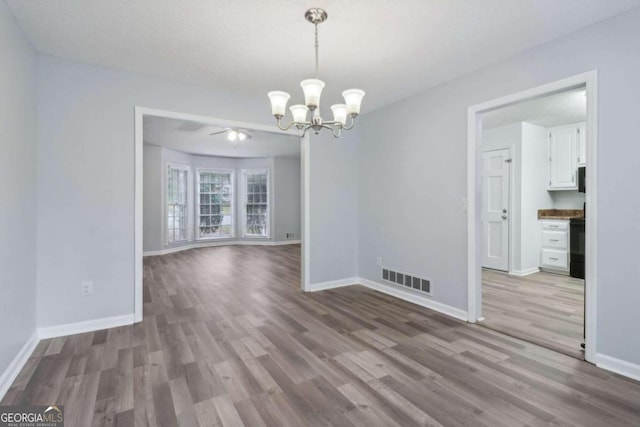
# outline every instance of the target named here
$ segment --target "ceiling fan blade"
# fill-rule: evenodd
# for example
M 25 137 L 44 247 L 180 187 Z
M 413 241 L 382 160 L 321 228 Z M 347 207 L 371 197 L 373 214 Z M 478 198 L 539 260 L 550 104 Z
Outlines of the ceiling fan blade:
M 225 133 L 229 131 L 229 129 L 226 129 L 212 133 L 209 134 L 209 136 L 217 135 L 220 134 Z

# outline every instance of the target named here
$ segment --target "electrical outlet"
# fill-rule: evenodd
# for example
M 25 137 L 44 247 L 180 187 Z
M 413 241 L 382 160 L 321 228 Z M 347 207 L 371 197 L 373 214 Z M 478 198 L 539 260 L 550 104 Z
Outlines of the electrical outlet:
M 381 256 L 377 256 L 376 261 L 378 267 L 382 267 L 383 265 L 383 261 Z
M 89 296 L 93 294 L 94 289 L 93 282 L 91 281 L 82 281 L 81 283 L 80 292 L 81 296 Z

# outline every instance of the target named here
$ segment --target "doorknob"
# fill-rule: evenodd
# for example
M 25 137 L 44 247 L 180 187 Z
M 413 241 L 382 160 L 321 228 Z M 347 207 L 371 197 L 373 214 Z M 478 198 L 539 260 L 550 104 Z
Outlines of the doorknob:
M 507 216 L 506 215 L 502 215 L 502 219 L 505 220 L 507 219 Z
M 503 213 L 507 213 L 507 209 L 505 207 L 502 211 Z

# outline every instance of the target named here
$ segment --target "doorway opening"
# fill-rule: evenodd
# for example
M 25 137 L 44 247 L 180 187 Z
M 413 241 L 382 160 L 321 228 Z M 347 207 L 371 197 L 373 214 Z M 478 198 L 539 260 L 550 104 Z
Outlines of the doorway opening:
M 305 215 L 308 204 L 308 175 L 305 170 L 308 165 L 308 138 L 301 140 L 297 135 L 269 126 L 136 107 L 135 113 L 135 189 L 135 322 L 142 321 L 144 295 L 143 282 L 144 257 L 173 254 L 198 257 L 189 249 L 225 246 L 204 250 L 211 252 L 211 259 L 229 259 L 234 265 L 249 257 L 272 273 L 269 262 L 279 259 L 290 264 L 286 271 L 287 281 L 306 290 L 308 283 L 308 256 Z M 222 277 L 237 277 L 227 266 L 219 265 Z M 223 251 L 228 257 L 220 256 Z
M 591 72 L 469 108 L 469 295 L 469 320 L 499 331 L 593 363 L 595 354 L 596 218 L 597 211 L 595 177 L 597 165 L 595 92 L 596 74 Z

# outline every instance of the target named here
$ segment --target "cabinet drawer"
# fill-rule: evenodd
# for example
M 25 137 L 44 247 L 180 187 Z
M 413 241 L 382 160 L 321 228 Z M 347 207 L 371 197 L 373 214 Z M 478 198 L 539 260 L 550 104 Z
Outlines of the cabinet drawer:
M 548 267 L 562 269 L 568 269 L 568 257 L 566 251 L 562 251 L 550 249 L 543 249 L 541 256 L 541 265 L 544 267 Z
M 554 231 L 544 230 L 542 233 L 542 243 L 543 247 L 548 248 L 566 250 L 568 249 L 568 233 L 561 231 Z
M 542 226 L 543 230 L 568 231 L 569 221 L 561 221 L 555 220 L 557 221 L 549 220 L 544 220 L 540 222 L 542 222 Z

